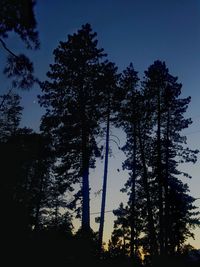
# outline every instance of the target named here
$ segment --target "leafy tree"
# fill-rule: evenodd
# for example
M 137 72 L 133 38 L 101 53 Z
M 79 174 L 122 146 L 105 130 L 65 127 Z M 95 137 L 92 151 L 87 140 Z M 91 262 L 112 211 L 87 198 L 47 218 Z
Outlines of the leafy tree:
M 22 40 L 26 44 L 27 48 L 35 48 L 39 47 L 38 34 L 36 30 L 36 22 L 34 13 L 33 9 L 35 4 L 35 1 L 31 0 L 26 1 L 24 0 L 16 1 L 18 0 L 13 0 L 12 2 L 7 0 L 1 0 L 1 5 L 2 7 L 0 13 L 0 34 L 4 39 L 8 38 L 8 33 L 14 31 Z
M 129 195 L 129 200 L 126 209 L 126 221 L 129 231 L 129 241 L 130 251 L 132 256 L 136 253 L 140 245 L 146 253 L 150 255 L 151 259 L 158 254 L 162 255 L 171 255 L 178 252 L 187 238 L 192 235 L 191 228 L 198 224 L 196 208 L 193 204 L 194 200 L 188 193 L 188 186 L 181 181 L 179 177 L 182 176 L 190 177 L 189 175 L 178 170 L 179 164 L 185 162 L 196 162 L 196 155 L 198 151 L 187 148 L 186 143 L 186 137 L 181 136 L 181 131 L 186 128 L 191 124 L 191 119 L 185 119 L 184 116 L 191 98 L 180 99 L 181 84 L 177 83 L 177 78 L 171 75 L 163 62 L 157 61 L 145 72 L 145 78 L 140 91 L 137 88 L 137 74 L 134 70 L 131 64 L 122 75 L 121 85 L 124 89 L 125 95 L 122 101 L 117 123 L 118 126 L 123 127 L 127 136 L 127 141 L 123 149 L 127 156 L 126 160 L 122 167 L 130 171 L 130 177 L 122 191 Z
M 96 33 L 93 33 L 90 24 L 85 24 L 78 32 L 73 35 L 68 35 L 68 40 L 59 44 L 58 48 L 54 50 L 55 63 L 50 66 L 50 71 L 46 74 L 51 81 L 46 81 L 41 85 L 44 95 L 40 96 L 40 104 L 48 109 L 43 119 L 41 129 L 45 132 L 50 134 L 53 141 L 60 164 L 60 171 L 68 184 L 73 184 L 79 182 L 82 176 L 82 228 L 89 232 L 90 227 L 89 186 L 89 168 L 94 167 L 95 159 L 99 154 L 95 139 L 95 136 L 98 135 L 100 130 L 99 125 L 100 111 L 98 106 L 101 98 L 99 91 L 100 86 L 99 82 L 101 74 L 100 71 L 102 58 L 105 56 L 102 49 L 97 48 Z
M 129 157 L 125 162 L 124 167 L 130 170 L 131 172 L 129 181 L 126 185 L 127 186 L 129 182 L 129 185 L 131 188 L 130 198 L 131 206 L 131 239 L 130 246 L 131 256 L 134 257 L 135 245 L 135 222 L 136 218 L 135 213 L 136 189 L 136 152 L 137 148 L 136 133 L 136 129 L 137 113 L 136 109 L 137 91 L 137 85 L 138 81 L 137 72 L 134 70 L 132 62 L 127 69 L 123 73 L 121 80 L 121 86 L 124 90 L 125 96 L 123 100 L 125 104 L 124 106 L 122 102 L 121 118 L 119 117 L 121 120 L 120 124 L 122 124 L 127 134 L 127 144 L 123 147 L 124 153 L 129 147 L 129 151 L 131 150 Z M 129 109 L 128 114 L 124 109 Z M 129 139 L 131 139 L 129 143 L 128 142 Z M 127 155 L 128 157 L 128 152 Z
M 47 171 L 47 166 L 45 166 L 44 147 L 44 143 L 41 136 L 32 132 L 30 129 L 18 129 L 14 135 L 8 138 L 6 142 L 1 143 L 1 157 L 3 176 L 1 188 L 1 196 L 7 204 L 5 212 L 7 214 L 6 218 L 7 224 L 14 232 L 13 234 L 17 233 L 25 235 L 35 227 L 38 223 L 38 215 L 44 196 L 44 186 L 47 181 L 45 176 Z
M 142 233 L 139 231 L 139 226 L 142 229 L 143 224 L 139 213 L 137 208 L 135 206 L 135 214 L 134 214 L 137 219 L 135 219 L 135 230 L 134 235 L 135 233 L 134 246 L 134 257 L 132 257 L 131 247 L 132 245 L 131 235 L 132 227 L 132 208 L 129 201 L 128 205 L 124 206 L 123 203 L 120 203 L 119 208 L 113 211 L 114 215 L 118 218 L 114 221 L 114 228 L 111 236 L 111 240 L 109 240 L 108 249 L 109 254 L 111 258 L 125 259 L 131 257 L 131 262 L 135 264 L 141 262 L 141 244 L 139 236 Z M 136 217 L 139 216 L 138 218 Z
M 0 138 L 1 142 L 5 141 L 7 138 L 15 134 L 19 126 L 20 121 L 23 108 L 20 105 L 20 98 L 17 94 L 11 93 L 0 96 L 1 107 L 0 110 Z
M 9 78 L 13 78 L 12 87 L 25 89 L 31 87 L 36 80 L 33 75 L 33 65 L 27 57 L 23 54 L 17 55 L 7 47 L 6 43 L 6 39 L 9 37 L 9 33 L 12 32 L 16 33 L 25 44 L 28 49 L 39 49 L 39 44 L 38 33 L 36 30 L 36 22 L 33 8 L 34 10 L 35 1 L 31 0 L 21 0 L 19 1 L 15 0 L 11 1 L 7 0 L 1 0 L 0 21 L 0 42 L 3 49 L 8 53 L 7 62 L 4 70 L 4 74 Z
M 31 129 L 23 128 L 24 129 L 19 128 L 22 108 L 20 105 L 20 97 L 13 93 L 1 97 L 3 101 L 0 112 L 0 154 L 2 175 L 0 192 L 1 204 L 1 208 L 3 219 L 1 222 L 1 235 L 5 250 L 9 249 L 11 253 L 19 252 L 17 246 L 20 239 L 24 250 L 33 230 L 38 230 L 42 223 L 42 218 L 44 215 L 42 209 L 47 206 L 47 200 L 49 184 L 49 172 L 52 159 L 49 155 L 49 141 L 39 134 L 34 133 Z
M 131 228 L 130 247 L 131 257 L 135 257 L 136 255 L 138 239 L 141 233 L 141 228 L 137 222 L 141 215 L 141 207 L 139 204 L 142 198 L 147 199 L 143 204 L 143 210 L 145 210 L 143 217 L 147 214 L 146 222 L 147 232 L 149 236 L 150 251 L 152 255 L 156 252 L 156 242 L 154 221 L 153 212 L 153 206 L 151 196 L 150 174 L 147 168 L 148 160 L 146 152 L 149 148 L 151 139 L 150 140 L 149 134 L 151 133 L 152 125 L 150 118 L 150 112 L 148 103 L 142 93 L 138 89 L 138 80 L 137 73 L 134 69 L 131 63 L 123 73 L 121 80 L 121 86 L 124 92 L 124 97 L 121 103 L 120 113 L 118 117 L 117 125 L 122 127 L 126 133 L 127 137 L 127 141 L 124 147 L 122 148 L 127 156 L 126 160 L 123 164 L 123 168 L 129 170 L 130 174 L 130 177 L 122 191 L 129 193 L 129 214 L 130 212 L 129 223 Z
M 157 200 L 155 204 L 158 210 L 159 226 L 158 224 L 159 240 L 159 251 L 162 256 L 163 253 L 168 254 L 169 240 L 169 236 L 172 232 L 172 228 L 170 226 L 170 221 L 177 225 L 184 217 L 183 213 L 188 215 L 195 207 L 188 204 L 194 201 L 189 197 L 184 197 L 187 191 L 184 185 L 177 176 L 182 174 L 188 177 L 188 175 L 180 172 L 177 168 L 179 163 L 184 162 L 194 162 L 195 164 L 196 158 L 197 150 L 192 150 L 186 147 L 186 137 L 181 136 L 181 131 L 186 128 L 192 123 L 191 119 L 185 119 L 184 116 L 190 101 L 190 97 L 182 99 L 180 97 L 182 85 L 177 82 L 177 77 L 172 76 L 169 72 L 164 62 L 159 61 L 155 61 L 145 73 L 145 80 L 143 84 L 145 94 L 150 104 L 152 112 L 152 119 L 155 133 L 152 137 L 152 145 L 154 153 L 151 158 L 151 162 L 152 174 L 154 178 L 154 188 L 156 188 L 157 196 Z M 182 202 L 182 207 L 185 207 L 184 213 L 180 205 L 176 210 L 182 214 L 183 218 L 176 221 L 169 215 L 173 210 L 171 203 L 175 197 L 169 198 L 170 192 L 176 192 L 178 198 L 184 199 L 184 205 Z M 185 226 L 189 224 L 184 221 Z M 172 235 L 176 236 L 175 231 Z M 180 236 L 179 242 L 182 239 Z
M 104 62 L 106 63 L 102 65 L 102 77 L 100 83 L 102 87 L 102 95 L 103 93 L 101 104 L 101 112 L 102 120 L 101 118 L 102 123 L 105 122 L 106 126 L 106 130 L 105 137 L 106 141 L 105 152 L 104 171 L 103 182 L 102 193 L 101 212 L 99 230 L 99 251 L 103 250 L 102 249 L 103 234 L 104 224 L 105 211 L 106 201 L 107 179 L 108 171 L 109 144 L 110 142 L 110 132 L 111 124 L 115 119 L 116 115 L 119 105 L 119 95 L 119 90 L 118 86 L 119 74 L 117 74 L 117 68 L 114 63 L 108 62 Z
M 118 217 L 117 218 L 114 223 L 114 229 L 112 235 L 112 242 L 115 243 L 115 247 L 119 250 L 121 251 L 123 256 L 128 256 L 130 252 L 130 219 L 128 209 L 128 207 L 124 207 L 122 203 L 121 203 L 118 209 L 114 211 L 114 215 Z

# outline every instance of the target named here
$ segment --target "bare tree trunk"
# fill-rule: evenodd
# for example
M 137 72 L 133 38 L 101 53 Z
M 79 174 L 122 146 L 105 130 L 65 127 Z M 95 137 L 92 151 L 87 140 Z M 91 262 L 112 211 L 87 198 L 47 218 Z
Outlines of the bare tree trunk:
M 106 197 L 107 185 L 108 164 L 109 148 L 109 142 L 110 124 L 110 108 L 108 107 L 107 121 L 106 132 L 106 144 L 105 155 L 104 168 L 103 185 L 102 195 L 101 210 L 100 220 L 99 233 L 99 250 L 101 253 L 102 248 L 103 236 L 104 223 L 105 213 Z
M 90 207 L 89 190 L 90 192 L 89 183 L 89 149 L 88 145 L 89 139 L 89 134 L 87 130 L 86 121 L 86 117 L 84 103 L 83 103 L 81 112 L 82 112 L 82 160 L 82 196 L 83 200 L 82 207 L 82 228 L 86 233 L 90 231 Z
M 87 145 L 84 136 L 83 141 L 82 160 L 82 195 L 83 199 L 82 214 L 82 229 L 87 232 L 90 230 L 90 209 L 89 188 L 89 167 L 88 150 Z

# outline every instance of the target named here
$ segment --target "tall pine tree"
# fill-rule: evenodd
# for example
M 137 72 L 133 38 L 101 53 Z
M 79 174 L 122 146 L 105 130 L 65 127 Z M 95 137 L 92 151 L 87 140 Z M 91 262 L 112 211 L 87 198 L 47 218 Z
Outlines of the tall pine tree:
M 182 221 L 186 214 L 190 214 L 195 207 L 188 204 L 193 202 L 195 200 L 188 196 L 186 187 L 179 177 L 182 175 L 189 176 L 177 169 L 180 162 L 196 162 L 196 158 L 197 150 L 192 150 L 187 147 L 187 141 L 186 137 L 181 135 L 181 131 L 186 128 L 192 123 L 191 119 L 185 119 L 184 115 L 190 102 L 190 97 L 186 98 L 180 98 L 182 85 L 177 82 L 177 78 L 171 75 L 164 62 L 159 61 L 155 61 L 145 73 L 145 80 L 143 84 L 144 91 L 152 110 L 152 118 L 154 133 L 152 136 L 152 145 L 154 152 L 151 157 L 150 165 L 154 179 L 154 186 L 156 189 L 157 201 L 155 198 L 155 204 L 158 211 L 157 217 L 159 222 L 158 226 L 159 240 L 158 239 L 160 255 L 169 254 L 170 246 L 173 246 L 169 236 L 171 236 L 173 227 L 170 227 L 170 223 L 174 224 L 178 227 L 178 222 Z M 181 209 L 181 206 L 177 207 L 176 211 L 184 217 L 176 222 L 170 214 L 173 209 L 174 201 L 173 199 L 177 197 L 182 199 L 182 206 L 185 207 L 184 213 Z M 168 196 L 173 192 L 175 194 L 173 198 Z M 185 228 L 188 224 L 184 221 Z M 181 242 L 181 238 L 180 236 L 179 242 Z M 176 236 L 175 231 L 173 236 Z
M 81 192 L 82 200 L 82 229 L 86 232 L 90 230 L 89 180 L 89 168 L 94 166 L 95 162 L 95 158 L 98 154 L 98 150 L 95 139 L 95 136 L 99 134 L 99 120 L 100 116 L 99 103 L 102 96 L 99 92 L 99 80 L 101 76 L 100 70 L 102 60 L 104 56 L 103 50 L 97 47 L 96 33 L 93 32 L 90 25 L 86 23 L 78 32 L 73 35 L 69 35 L 67 42 L 60 42 L 59 46 L 54 51 L 55 63 L 50 66 L 50 71 L 46 74 L 51 81 L 45 81 L 42 85 L 43 94 L 40 98 L 40 103 L 47 111 L 42 120 L 42 129 L 50 134 L 53 140 L 56 151 L 62 165 L 63 173 L 65 173 L 65 178 L 72 183 L 81 182 L 82 186 Z

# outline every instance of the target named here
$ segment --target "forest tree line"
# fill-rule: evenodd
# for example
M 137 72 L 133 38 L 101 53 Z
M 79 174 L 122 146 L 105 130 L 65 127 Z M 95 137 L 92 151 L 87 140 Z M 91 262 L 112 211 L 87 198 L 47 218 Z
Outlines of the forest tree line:
M 6 46 L 9 31 L 14 31 L 29 48 L 39 49 L 39 41 L 33 9 L 33 1 L 3 1 L 2 11 L 0 11 L 0 40 L 2 47 L 7 54 L 7 61 L 3 72 L 11 81 L 11 89 L 0 98 L 0 125 L 1 189 L 2 217 L 0 229 L 4 247 L 16 255 L 25 254 L 34 260 L 39 256 L 50 261 L 58 262 L 62 260 L 73 263 L 78 259 L 130 259 L 136 263 L 142 263 L 151 264 L 154 259 L 180 255 L 184 252 L 186 239 L 193 236 L 193 228 L 199 225 L 199 213 L 194 203 L 196 199 L 190 195 L 187 183 L 183 182 L 182 177 L 191 178 L 189 174 L 180 170 L 180 163 L 196 162 L 198 150 L 187 147 L 187 138 L 181 132 L 192 124 L 192 119 L 185 116 L 191 97 L 181 98 L 182 84 L 169 71 L 164 61 L 157 60 L 145 71 L 143 79 L 140 78 L 132 63 L 123 71 L 119 71 L 117 65 L 109 60 L 104 50 L 98 46 L 97 35 L 88 23 L 84 25 L 75 33 L 68 36 L 66 41 L 61 41 L 53 52 L 54 61 L 49 67 L 46 81 L 40 81 L 34 77 L 33 63 L 23 54 L 17 55 Z M 121 191 L 128 196 L 128 202 L 120 204 L 118 209 L 112 211 L 116 217 L 113 231 L 107 249 L 103 246 L 103 236 L 110 140 L 110 131 L 111 127 L 123 130 L 126 135 L 126 143 L 121 149 L 127 157 L 121 166 L 128 171 L 129 177 Z M 37 101 L 45 111 L 41 119 L 40 132 L 36 132 L 32 129 L 20 126 L 23 109 L 16 89 L 28 89 L 37 83 L 42 89 Z M 97 160 L 103 156 L 105 160 L 101 210 L 99 231 L 95 232 L 90 228 L 90 169 L 95 169 Z M 74 234 L 73 227 L 74 215 L 81 219 L 81 228 Z M 106 141 L 106 147 L 100 146 L 97 141 L 104 137 Z M 24 16 L 29 9 L 29 17 Z M 13 14 L 13 8 L 19 12 Z

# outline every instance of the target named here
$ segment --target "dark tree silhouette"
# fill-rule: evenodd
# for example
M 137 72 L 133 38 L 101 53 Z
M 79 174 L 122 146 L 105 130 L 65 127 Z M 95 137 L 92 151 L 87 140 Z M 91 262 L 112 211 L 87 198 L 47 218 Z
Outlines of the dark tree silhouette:
M 4 39 L 8 38 L 8 34 L 13 31 L 17 34 L 19 35 L 19 36 L 22 40 L 26 44 L 27 48 L 38 48 L 39 44 L 38 37 L 38 33 L 36 30 L 36 22 L 34 13 L 33 9 L 35 4 L 35 1 L 31 0 L 21 0 L 19 1 L 15 0 L 11 1 L 5 0 L 1 0 L 0 23 L 0 34 Z
M 131 205 L 130 203 L 131 209 L 131 234 L 130 249 L 131 257 L 134 258 L 136 253 L 136 231 L 135 222 L 136 218 L 135 213 L 136 189 L 136 152 L 137 148 L 136 135 L 136 125 L 138 118 L 136 102 L 137 104 L 137 85 L 138 81 L 137 72 L 134 70 L 132 62 L 129 67 L 124 71 L 121 80 L 121 85 L 124 91 L 125 95 L 125 100 L 126 104 L 122 107 L 121 118 L 119 117 L 121 121 L 120 124 L 124 125 L 127 136 L 127 140 L 129 132 L 129 138 L 131 138 L 131 142 L 124 147 L 125 152 L 129 146 L 129 151 L 132 147 L 132 153 L 125 163 L 126 167 L 131 170 L 130 179 L 131 188 L 130 199 Z M 126 109 L 130 109 L 130 112 L 126 112 Z
M 137 88 L 138 79 L 137 74 L 134 70 L 132 64 L 124 71 L 121 81 L 121 85 L 125 92 L 122 98 L 120 111 L 116 125 L 123 128 L 127 136 L 127 142 L 123 148 L 127 158 L 123 165 L 124 168 L 130 171 L 130 177 L 122 191 L 127 193 L 129 197 L 128 205 L 122 211 L 122 207 L 115 213 L 118 218 L 116 221 L 123 230 L 126 225 L 128 235 L 126 248 L 132 257 L 136 259 L 138 254 L 138 248 L 149 254 L 152 261 L 158 253 L 160 256 L 173 255 L 181 251 L 181 246 L 189 236 L 192 236 L 191 227 L 198 225 L 198 212 L 195 211 L 194 200 L 189 194 L 188 186 L 181 181 L 179 176 L 183 176 L 189 177 L 189 175 L 181 172 L 177 169 L 180 163 L 185 162 L 196 162 L 196 155 L 198 151 L 187 148 L 186 143 L 186 137 L 181 136 L 181 131 L 186 128 L 191 124 L 191 119 L 185 119 L 184 115 L 190 101 L 190 97 L 181 99 L 181 84 L 177 83 L 177 78 L 170 75 L 164 63 L 160 61 L 156 61 L 145 73 L 145 77 L 140 92 Z M 119 234 L 119 230 L 115 233 Z
M 130 218 L 129 214 L 130 210 L 121 203 L 120 204 L 118 210 L 114 210 L 114 215 L 118 217 L 117 218 L 114 223 L 114 229 L 112 233 L 110 244 L 110 248 L 109 248 L 111 255 L 111 257 L 115 257 L 124 258 L 129 256 L 130 252 Z
M 190 97 L 183 99 L 180 98 L 182 84 L 177 83 L 177 78 L 170 75 L 165 63 L 160 61 L 155 61 L 145 73 L 146 80 L 144 82 L 145 92 L 152 108 L 153 114 L 154 124 L 157 128 L 155 137 L 153 139 L 154 154 L 152 158 L 152 163 L 153 174 L 155 177 L 155 182 L 158 186 L 158 197 L 159 221 L 159 250 L 160 254 L 168 254 L 168 236 L 172 229 L 168 220 L 173 221 L 173 217 L 169 219 L 170 206 L 170 202 L 173 198 L 168 197 L 170 190 L 174 191 L 176 187 L 175 184 L 176 179 L 181 188 L 182 193 L 177 191 L 179 197 L 184 195 L 184 184 L 175 176 L 183 174 L 177 170 L 178 163 L 183 162 L 196 161 L 197 150 L 191 150 L 185 146 L 186 144 L 186 137 L 180 135 L 182 130 L 186 128 L 192 123 L 191 119 L 185 119 L 184 116 L 190 101 Z M 185 197 L 185 206 L 187 202 Z M 191 212 L 188 209 L 187 212 Z M 191 210 L 196 207 L 191 208 Z
M 12 78 L 12 87 L 16 88 L 20 88 L 24 89 L 32 87 L 32 86 L 36 80 L 33 74 L 33 65 L 27 57 L 23 54 L 16 55 L 15 52 L 8 48 L 5 40 L 9 37 L 9 33 L 12 32 L 16 33 L 25 44 L 28 49 L 39 49 L 39 44 L 38 33 L 36 30 L 36 22 L 34 13 L 34 9 L 35 1 L 31 0 L 15 0 L 11 1 L 5 0 L 1 0 L 0 21 L 0 42 L 1 46 L 5 51 L 8 55 L 7 58 L 7 62 L 4 71 L 4 73 L 8 78 Z
M 131 229 L 130 253 L 133 258 L 137 253 L 136 244 L 140 234 L 136 228 L 136 222 L 139 217 L 138 211 L 136 209 L 140 200 L 138 197 L 138 191 L 143 190 L 143 196 L 146 200 L 145 207 L 148 215 L 146 219 L 147 226 L 147 230 L 149 237 L 149 243 L 151 255 L 156 254 L 156 243 L 155 228 L 153 214 L 153 206 L 150 194 L 151 194 L 151 187 L 149 183 L 149 174 L 147 168 L 147 161 L 146 149 L 149 150 L 150 142 L 149 133 L 150 135 L 152 124 L 150 118 L 150 111 L 148 106 L 148 102 L 142 94 L 138 91 L 137 86 L 138 80 L 137 73 L 134 69 L 132 63 L 123 73 L 121 81 L 121 85 L 124 91 L 124 98 L 121 103 L 121 112 L 118 118 L 117 126 L 122 126 L 126 133 L 127 137 L 127 142 L 123 148 L 123 149 L 127 156 L 127 159 L 124 163 L 123 168 L 130 170 L 130 177 L 123 190 L 125 192 L 129 192 L 130 188 L 129 209 L 130 214 L 129 221 Z M 138 181 L 136 185 L 136 180 Z
M 106 126 L 106 132 L 105 136 L 106 140 L 105 150 L 104 169 L 103 183 L 102 192 L 101 213 L 100 217 L 99 234 L 99 250 L 101 253 L 102 247 L 103 238 L 104 220 L 105 215 L 106 197 L 107 184 L 108 166 L 109 148 L 110 138 L 110 131 L 111 123 L 114 119 L 115 121 L 116 112 L 118 109 L 119 105 L 118 100 L 119 90 L 118 86 L 119 74 L 117 74 L 117 68 L 114 63 L 106 62 L 102 67 L 103 71 L 102 80 L 101 79 L 102 93 L 103 93 L 101 105 L 102 122 L 105 122 Z
M 19 126 L 20 121 L 23 108 L 20 105 L 20 98 L 17 94 L 11 93 L 0 96 L 0 101 L 1 105 L 0 110 L 0 138 L 1 142 L 6 141 L 8 137 L 15 135 L 15 134 Z
M 49 132 L 53 136 L 55 148 L 60 156 L 63 172 L 66 173 L 67 180 L 76 183 L 82 178 L 82 187 L 81 191 L 82 201 L 82 227 L 86 232 L 90 230 L 89 181 L 89 168 L 94 167 L 95 161 L 95 157 L 99 154 L 95 139 L 95 135 L 99 134 L 99 127 L 100 111 L 98 105 L 101 98 L 99 81 L 101 77 L 101 61 L 104 56 L 103 49 L 97 48 L 96 33 L 93 33 L 90 24 L 85 24 L 78 32 L 73 35 L 69 35 L 67 42 L 60 42 L 58 48 L 54 50 L 55 59 L 55 63 L 49 67 L 52 69 L 46 74 L 53 82 L 46 81 L 42 84 L 42 88 L 44 95 L 40 97 L 40 104 L 47 108 L 47 113 L 43 118 L 42 129 Z

